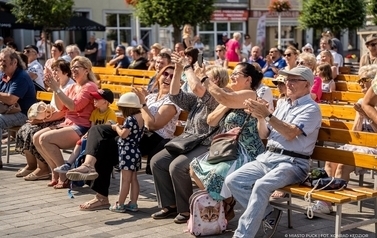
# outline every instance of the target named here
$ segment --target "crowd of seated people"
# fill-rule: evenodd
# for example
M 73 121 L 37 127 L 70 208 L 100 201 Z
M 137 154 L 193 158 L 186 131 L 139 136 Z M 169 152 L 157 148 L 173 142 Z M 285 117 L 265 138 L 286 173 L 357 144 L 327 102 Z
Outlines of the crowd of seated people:
M 327 48 L 330 41 L 325 36 L 321 40 L 321 54 L 316 58 L 311 47 L 304 47 L 302 53 L 291 45 L 282 52 L 273 46 L 264 60 L 258 46 L 247 45 L 251 50 L 242 51 L 239 34 L 235 34 L 228 45 L 232 45 L 232 53 L 223 45 L 216 46 L 217 59 L 212 66 L 206 63 L 200 67 L 197 61 L 203 47 L 196 48 L 192 38 L 192 26 L 186 25 L 183 42 L 177 44 L 173 53 L 156 43 L 151 46 L 150 58 L 142 46 L 133 46 L 128 53 L 123 45 L 116 46 L 116 54 L 109 62 L 110 67 L 157 71 L 147 88 L 133 88 L 132 92 L 122 95 L 117 103 L 125 121 L 117 125 L 114 111 L 108 112 L 109 106 L 114 100 L 97 87 L 91 60 L 81 55 L 76 45 L 66 46 L 66 50 L 60 41 L 51 45 L 51 57 L 42 68 L 37 59 L 39 49 L 32 45 L 25 47 L 24 52 L 28 61 L 28 70 L 20 57 L 11 49 L 3 49 L 0 54 L 2 76 L 3 80 L 0 84 L 0 101 L 10 105 L 19 102 L 22 111 L 12 114 L 1 114 L 1 130 L 16 126 L 21 126 L 16 136 L 16 149 L 26 157 L 26 166 L 17 171 L 16 176 L 22 177 L 27 181 L 50 180 L 47 185 L 57 189 L 68 188 L 71 180 L 93 180 L 92 188 L 96 193 L 93 199 L 80 205 L 79 209 L 83 211 L 106 209 L 115 212 L 138 211 L 138 198 L 140 190 L 136 172 L 140 170 L 142 157 L 147 156 L 146 173 L 153 176 L 159 210 L 150 216 L 154 219 L 174 218 L 174 222 L 179 224 L 186 223 L 190 216 L 189 199 L 193 192 L 192 179 L 215 200 L 224 202 L 226 217 L 230 221 L 234 216 L 233 207 L 237 201 L 244 209 L 233 237 L 254 237 L 258 229 L 250 229 L 269 221 L 266 233 L 273 234 L 282 212 L 269 206 L 268 200 L 270 196 L 282 197 L 276 190 L 287 185 L 300 182 L 305 178 L 309 169 L 309 158 L 313 150 L 321 123 L 321 114 L 317 103 L 321 101 L 321 93 L 335 90 L 334 80 L 341 62 L 334 63 L 334 56 L 339 57 L 336 52 Z M 241 132 L 236 160 L 213 164 L 203 159 L 207 153 L 214 135 L 242 126 L 246 128 Z M 189 112 L 183 132 L 200 136 L 210 134 L 201 144 L 185 154 L 174 154 L 163 147 L 173 138 L 181 111 Z M 54 94 L 51 104 L 55 109 L 51 117 L 41 120 L 27 120 L 27 110 L 36 100 L 34 82 Z M 353 130 L 376 131 L 370 106 L 373 95 L 369 92 L 369 102 L 360 101 L 354 106 L 357 113 Z M 119 165 L 122 181 L 117 201 L 109 202 L 109 189 L 114 165 Z M 377 70 L 375 66 L 364 66 L 360 71 L 360 85 L 365 93 L 371 86 Z M 337 164 L 326 163 L 326 169 L 330 175 L 349 179 L 349 173 L 356 169 Z M 262 83 L 263 77 L 271 78 L 281 95 L 275 106 L 271 89 Z M 85 160 L 81 166 L 72 169 L 72 165 L 82 150 L 85 141 Z M 328 213 L 323 207 L 331 211 L 331 207 L 318 200 L 313 209 L 320 212 Z M 240 61 L 241 51 L 246 62 L 239 62 L 229 76 L 228 62 Z M 75 147 L 74 151 L 68 161 L 64 161 L 61 150 Z M 266 147 L 261 141 L 268 138 Z

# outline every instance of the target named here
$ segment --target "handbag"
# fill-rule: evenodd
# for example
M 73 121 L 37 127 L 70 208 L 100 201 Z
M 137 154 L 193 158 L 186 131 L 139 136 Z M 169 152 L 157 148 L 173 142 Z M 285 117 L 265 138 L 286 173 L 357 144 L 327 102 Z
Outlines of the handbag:
M 29 109 L 27 115 L 29 120 L 42 120 L 49 119 L 55 111 L 55 108 L 53 107 L 49 104 L 47 104 L 42 101 L 40 102 L 34 103 Z
M 12 114 L 16 113 L 21 112 L 21 108 L 19 104 L 17 103 L 16 103 L 12 105 L 8 105 L 2 102 L 0 102 L 0 114 Z
M 206 134 L 202 135 L 193 134 L 186 132 L 184 132 L 180 135 L 172 139 L 168 142 L 164 146 L 166 150 L 170 153 L 175 154 L 184 154 L 192 150 L 200 144 L 206 139 L 209 137 L 219 129 L 219 126 L 215 128 L 210 132 Z M 190 115 L 190 119 L 192 119 L 199 108 L 197 105 Z
M 246 118 L 241 128 L 239 127 L 234 128 L 229 131 L 225 133 L 216 135 L 213 139 L 209 150 L 209 154 L 207 160 L 208 163 L 212 164 L 216 164 L 222 162 L 236 160 L 238 156 L 237 157 L 238 143 L 239 137 L 250 118 L 250 113 Z

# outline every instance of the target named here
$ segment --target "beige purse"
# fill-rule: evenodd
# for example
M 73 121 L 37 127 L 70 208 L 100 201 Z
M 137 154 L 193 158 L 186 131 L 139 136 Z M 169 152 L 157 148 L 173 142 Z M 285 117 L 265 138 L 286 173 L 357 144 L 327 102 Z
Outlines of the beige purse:
M 56 111 L 55 108 L 50 105 L 43 102 L 36 102 L 38 103 L 34 103 L 29 109 L 27 114 L 29 120 L 43 120 L 51 118 L 52 114 Z
M 19 104 L 18 103 L 12 104 L 14 105 L 9 105 L 5 104 L 2 102 L 0 102 L 0 114 L 12 114 L 16 113 L 21 112 L 21 108 Z

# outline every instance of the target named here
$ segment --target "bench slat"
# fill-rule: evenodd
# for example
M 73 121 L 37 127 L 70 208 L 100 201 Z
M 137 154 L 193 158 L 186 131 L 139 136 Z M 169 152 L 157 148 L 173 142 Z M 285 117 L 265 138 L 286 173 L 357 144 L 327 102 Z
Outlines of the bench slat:
M 331 128 L 322 128 L 319 130 L 318 139 L 320 141 L 329 141 L 338 143 L 347 144 L 357 145 L 371 147 L 377 147 L 377 135 L 376 133 L 372 133 L 357 131 L 353 131 L 341 129 Z
M 316 199 L 320 200 L 324 200 L 333 203 L 346 203 L 351 201 L 351 198 L 347 196 L 336 194 L 332 192 L 328 191 L 317 191 L 312 193 L 312 201 Z M 288 192 L 294 195 L 298 195 L 303 196 L 313 188 L 297 184 L 296 184 L 294 185 L 287 186 L 278 190 L 284 190 L 282 191 Z
M 344 91 L 355 92 L 360 93 L 361 92 L 361 88 L 359 84 L 358 83 L 350 82 L 345 82 L 341 81 L 343 82 L 336 82 L 336 90 L 339 91 Z
M 355 117 L 356 113 L 355 108 L 354 110 L 353 106 L 341 105 L 319 104 L 321 110 L 322 116 L 322 117 L 326 117 L 332 119 L 336 119 L 349 120 L 353 121 Z
M 322 119 L 322 125 L 320 126 L 325 127 L 337 128 L 339 129 L 352 130 L 353 126 L 353 122 L 339 121 L 326 119 Z
M 351 198 L 352 199 L 350 200 L 357 201 L 364 199 L 368 197 L 367 195 L 361 192 L 358 192 L 347 189 L 343 189 L 345 190 L 338 191 L 334 191 L 334 193 L 339 195 L 346 196 Z
M 362 187 L 350 185 L 346 188 L 349 190 L 362 193 L 366 194 L 369 197 L 376 197 L 377 195 L 377 191 L 370 188 L 364 187 Z
M 353 166 L 361 167 L 366 169 L 377 170 L 377 160 L 374 155 L 363 154 L 351 151 L 345 151 L 337 149 L 330 148 L 326 148 L 321 146 L 316 146 L 311 157 L 311 158 L 315 160 L 326 161 L 345 164 Z
M 353 82 L 357 82 L 359 80 L 359 76 L 358 75 L 346 74 L 339 74 L 336 78 L 337 81 L 342 81 Z

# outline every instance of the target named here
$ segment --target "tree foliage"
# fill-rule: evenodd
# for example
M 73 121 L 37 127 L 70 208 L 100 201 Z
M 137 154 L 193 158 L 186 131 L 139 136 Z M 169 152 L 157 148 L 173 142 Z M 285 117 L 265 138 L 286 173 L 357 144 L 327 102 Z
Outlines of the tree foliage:
M 44 31 L 49 31 L 52 29 L 57 29 L 68 25 L 70 19 L 72 15 L 72 8 L 74 4 L 74 0 L 11 0 L 10 3 L 14 6 L 11 11 L 16 17 L 20 23 L 28 23 L 32 24 L 36 26 L 41 26 Z
M 135 6 L 137 14 L 140 18 L 140 21 L 148 25 L 158 24 L 165 27 L 172 25 L 174 28 L 174 39 L 177 43 L 179 40 L 181 27 L 185 24 L 190 24 L 194 26 L 201 23 L 205 23 L 210 21 L 214 10 L 214 0 L 138 0 Z
M 345 30 L 350 29 L 356 29 L 361 27 L 365 25 L 366 19 L 366 0 L 331 0 L 333 1 L 325 0 L 303 0 L 303 9 L 300 15 L 299 19 L 300 27 L 304 29 L 310 28 L 321 29 L 326 28 L 330 29 L 333 33 L 340 33 Z
M 377 0 L 369 0 L 367 6 L 367 13 L 373 17 L 372 22 L 373 20 L 373 23 L 377 25 Z

